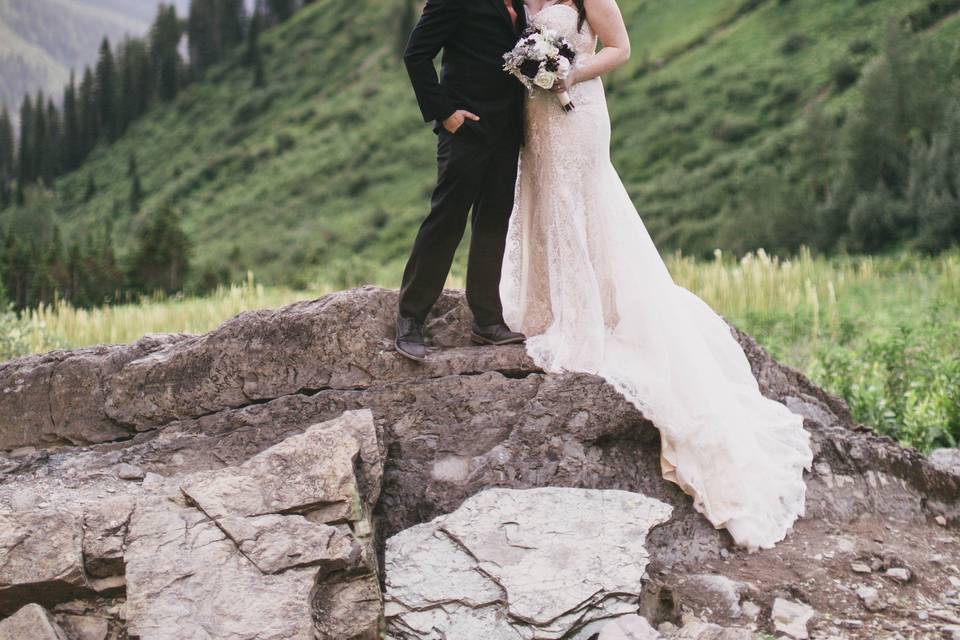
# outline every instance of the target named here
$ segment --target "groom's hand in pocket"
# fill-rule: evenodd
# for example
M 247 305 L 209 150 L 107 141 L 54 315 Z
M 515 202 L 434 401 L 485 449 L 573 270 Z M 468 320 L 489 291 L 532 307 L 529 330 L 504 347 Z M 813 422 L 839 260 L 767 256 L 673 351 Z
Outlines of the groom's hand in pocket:
M 479 116 L 469 111 L 460 109 L 456 111 L 442 122 L 444 128 L 450 133 L 452 134 L 456 133 L 467 119 L 474 121 L 478 121 L 480 120 Z

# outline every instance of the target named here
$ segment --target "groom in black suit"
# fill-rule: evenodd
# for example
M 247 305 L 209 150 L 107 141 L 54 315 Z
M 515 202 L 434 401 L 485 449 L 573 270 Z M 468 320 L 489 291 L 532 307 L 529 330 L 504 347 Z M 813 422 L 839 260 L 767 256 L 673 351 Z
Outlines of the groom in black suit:
M 438 182 L 431 200 L 431 211 L 420 228 L 404 273 L 399 303 L 396 345 L 399 353 L 414 360 L 425 360 L 423 323 L 440 294 L 465 229 L 468 214 L 472 208 L 472 233 L 467 276 L 467 299 L 474 316 L 472 340 L 477 343 L 501 345 L 523 342 L 524 335 L 510 331 L 503 320 L 499 286 L 508 222 L 513 208 L 519 151 L 523 136 L 523 86 L 502 70 L 504 54 L 513 48 L 526 26 L 522 0 L 427 0 L 423 13 L 410 38 L 404 58 L 422 114 L 438 135 Z M 442 49 L 444 55 L 439 80 L 433 60 Z

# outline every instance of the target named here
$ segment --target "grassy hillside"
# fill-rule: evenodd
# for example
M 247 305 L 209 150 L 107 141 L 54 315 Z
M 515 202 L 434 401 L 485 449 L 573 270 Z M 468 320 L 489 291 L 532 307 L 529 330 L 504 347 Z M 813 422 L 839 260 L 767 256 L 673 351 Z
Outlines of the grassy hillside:
M 424 211 L 434 176 L 434 137 L 420 119 L 399 58 L 401 33 L 399 0 L 316 0 L 287 23 L 264 35 L 267 87 L 253 90 L 249 70 L 238 64 L 238 54 L 172 103 L 154 110 L 113 147 L 98 150 L 83 169 L 57 183 L 50 192 L 30 194 L 28 207 L 15 212 L 17 228 L 36 230 L 54 219 L 74 232 L 113 221 L 121 256 L 142 218 L 163 203 L 171 203 L 184 213 L 184 224 L 195 245 L 196 277 L 238 278 L 249 268 L 265 281 L 298 286 L 318 277 L 339 286 L 370 280 L 393 283 Z M 759 169 L 774 166 L 789 172 L 802 115 L 817 101 L 836 115 L 856 100 L 856 87 L 836 83 L 838 64 L 857 71 L 870 61 L 889 22 L 927 5 L 929 0 L 620 0 L 636 51 L 630 63 L 609 78 L 614 160 L 659 246 L 706 254 L 716 246 L 725 207 L 735 209 L 739 193 Z M 139 216 L 129 215 L 127 162 L 135 154 L 147 198 Z M 936 23 L 925 37 L 949 38 L 960 35 L 960 18 L 955 14 Z M 84 197 L 91 176 L 98 188 L 87 202 Z

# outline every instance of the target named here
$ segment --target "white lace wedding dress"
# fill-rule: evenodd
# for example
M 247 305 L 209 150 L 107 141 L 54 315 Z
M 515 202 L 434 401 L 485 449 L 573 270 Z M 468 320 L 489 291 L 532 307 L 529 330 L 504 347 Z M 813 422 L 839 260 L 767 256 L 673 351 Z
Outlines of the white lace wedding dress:
M 695 295 L 674 284 L 612 164 L 609 153 L 610 121 L 600 78 L 575 85 L 570 93 L 577 109 L 566 115 L 554 95 L 539 91 L 526 102 L 526 143 L 522 153 L 516 207 L 511 219 L 501 289 L 507 324 L 529 336 L 527 349 L 538 365 L 549 371 L 580 371 L 602 375 L 660 429 L 663 475 L 693 497 L 695 507 L 715 526 L 727 528 L 737 543 L 748 548 L 768 548 L 784 538 L 796 519 L 804 514 L 805 490 L 803 471 L 811 466 L 812 452 L 801 418 L 779 403 L 762 396 L 743 351 L 724 321 Z M 598 41 L 587 23 L 577 32 L 577 11 L 566 5 L 550 5 L 530 21 L 561 32 L 574 42 L 581 60 L 595 53 Z

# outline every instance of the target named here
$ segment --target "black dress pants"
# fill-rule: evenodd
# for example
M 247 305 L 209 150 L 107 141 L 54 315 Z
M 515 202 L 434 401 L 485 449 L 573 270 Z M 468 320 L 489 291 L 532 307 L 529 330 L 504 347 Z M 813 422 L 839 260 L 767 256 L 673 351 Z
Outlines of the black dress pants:
M 486 137 L 476 122 L 467 121 L 453 135 L 440 126 L 438 133 L 438 182 L 431 201 L 431 211 L 420 227 L 404 272 L 398 313 L 423 323 L 441 293 L 457 248 L 463 237 L 468 215 L 472 208 L 471 237 L 467 276 L 467 299 L 477 324 L 484 326 L 503 322 L 499 286 L 509 219 L 513 209 L 520 146 L 519 135 Z

